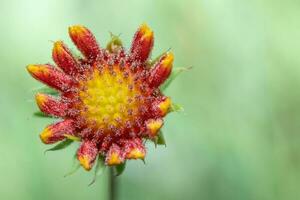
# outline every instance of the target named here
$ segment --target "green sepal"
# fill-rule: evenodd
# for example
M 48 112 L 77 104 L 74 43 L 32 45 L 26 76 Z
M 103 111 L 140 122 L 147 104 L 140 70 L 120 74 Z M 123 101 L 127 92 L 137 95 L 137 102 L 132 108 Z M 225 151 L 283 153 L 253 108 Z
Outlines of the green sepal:
M 160 145 L 165 145 L 166 147 L 166 141 L 164 135 L 162 131 L 160 131 L 157 137 L 157 144 Z
M 44 154 L 45 153 L 49 151 L 54 151 L 61 150 L 67 147 L 73 143 L 74 141 L 75 140 L 66 139 L 65 140 L 59 143 L 53 147 L 49 149 L 45 150 Z
M 184 68 L 177 68 L 173 69 L 171 74 L 169 78 L 166 81 L 160 88 L 162 91 L 166 90 L 169 86 L 182 72 L 187 71 L 191 69 L 191 67 L 188 67 Z
M 154 144 L 156 149 L 157 145 L 165 145 L 166 147 L 166 143 L 165 138 L 162 131 L 159 131 L 158 135 L 152 139 L 151 140 Z
M 149 140 L 151 140 L 154 144 L 156 149 L 157 146 L 157 139 L 159 138 L 155 137 Z
M 44 113 L 40 111 L 37 111 L 33 113 L 33 116 L 43 118 L 54 118 L 51 116 L 47 115 Z
M 106 48 L 109 52 L 113 53 L 117 52 L 120 48 L 122 48 L 123 45 L 121 39 L 120 40 L 119 36 L 115 35 L 112 33 L 110 33 L 111 37 L 111 39 L 107 44 Z
M 105 159 L 104 156 L 100 155 L 99 154 L 97 161 L 97 163 L 95 167 L 93 180 L 90 182 L 88 186 L 90 186 L 95 183 L 96 180 L 98 176 L 100 176 L 104 171 L 106 167 L 105 163 Z
M 80 138 L 73 135 L 68 134 L 64 134 L 65 137 L 70 140 L 75 141 L 81 141 L 81 139 Z
M 51 88 L 46 86 L 44 86 L 33 90 L 34 92 L 47 94 L 49 95 L 58 96 L 59 94 L 59 92 L 54 89 Z
M 76 172 L 77 172 L 81 165 L 80 164 L 77 159 L 77 153 L 75 153 L 75 155 L 73 157 L 73 163 L 72 167 L 70 171 L 63 176 L 66 177 L 72 175 Z
M 126 160 L 125 162 L 120 164 L 116 166 L 114 166 L 116 172 L 115 176 L 117 176 L 121 175 L 124 171 L 126 167 Z
M 171 104 L 170 112 L 180 112 L 184 111 L 183 105 L 182 107 L 181 105 L 174 103 Z

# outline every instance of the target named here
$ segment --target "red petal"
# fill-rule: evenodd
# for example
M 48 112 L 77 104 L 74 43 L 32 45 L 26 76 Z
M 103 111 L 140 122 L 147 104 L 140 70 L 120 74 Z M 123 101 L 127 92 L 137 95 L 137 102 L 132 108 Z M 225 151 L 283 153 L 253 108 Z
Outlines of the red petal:
M 67 91 L 73 84 L 72 78 L 62 72 L 49 65 L 30 65 L 26 67 L 28 71 L 32 76 L 32 77 L 46 84 L 51 87 L 61 91 Z
M 86 28 L 86 27 L 80 25 L 77 25 L 69 27 L 69 34 L 72 40 L 77 47 L 87 59 L 92 59 L 94 60 L 98 58 L 96 57 L 99 57 L 101 53 L 99 46 L 94 36 L 91 32 L 91 31 Z
M 52 54 L 53 59 L 58 66 L 59 67 L 65 72 L 68 74 L 73 75 L 77 73 L 79 69 L 79 66 L 77 61 L 72 55 L 69 49 L 64 45 L 62 41 L 58 41 L 54 43 Z
M 51 144 L 62 140 L 66 137 L 63 136 L 66 134 L 73 134 L 73 133 L 75 129 L 72 120 L 68 119 L 48 126 L 44 129 L 40 135 L 40 139 L 41 139 L 43 143 L 47 144 Z
M 45 94 L 39 93 L 35 96 L 37 104 L 41 111 L 48 115 L 57 117 L 61 117 L 65 116 L 67 107 L 67 105 L 63 103 L 51 96 Z
M 172 53 L 169 52 L 169 53 L 164 54 L 151 70 L 149 80 L 149 85 L 152 87 L 159 87 L 169 76 L 172 70 L 174 57 Z
M 151 52 L 153 46 L 154 40 L 154 35 L 151 29 L 145 24 L 142 24 L 135 34 L 134 38 L 133 39 L 131 49 L 130 51 L 134 60 L 138 60 L 142 62 L 146 61 L 148 58 Z
M 80 163 L 85 170 L 89 171 L 92 167 L 95 161 L 98 154 L 98 150 L 96 145 L 94 142 L 90 141 L 83 141 L 83 142 L 77 152 L 77 157 Z

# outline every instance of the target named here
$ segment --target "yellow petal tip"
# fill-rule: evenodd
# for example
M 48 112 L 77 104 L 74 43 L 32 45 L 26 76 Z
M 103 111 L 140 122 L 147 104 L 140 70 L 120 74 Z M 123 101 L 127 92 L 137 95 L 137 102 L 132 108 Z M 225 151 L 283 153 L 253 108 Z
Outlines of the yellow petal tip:
M 46 101 L 47 100 L 47 96 L 46 95 L 41 93 L 37 93 L 35 96 L 36 101 L 39 107 L 43 105 Z
M 91 168 L 90 161 L 88 157 L 89 156 L 84 155 L 83 156 L 79 156 L 78 159 L 81 165 L 85 170 L 89 171 Z
M 169 110 L 171 106 L 171 102 L 172 103 L 170 98 L 168 97 L 163 101 L 158 105 L 158 106 L 162 114 L 165 115 Z
M 63 48 L 63 42 L 61 41 L 56 41 L 55 43 L 54 41 L 53 51 L 57 53 L 62 53 L 64 49 Z
M 173 64 L 174 58 L 174 54 L 172 52 L 168 52 L 165 56 L 165 57 L 162 62 L 162 66 L 164 66 L 166 68 L 171 68 Z
M 140 31 L 142 34 L 144 39 L 151 39 L 153 36 L 153 32 L 150 28 L 146 23 L 143 23 L 140 27 Z
M 163 121 L 160 119 L 156 119 L 154 120 L 149 120 L 146 125 L 151 135 L 151 136 L 155 136 L 159 130 L 162 126 L 163 125 Z
M 145 157 L 145 153 L 139 149 L 138 148 L 134 148 L 136 149 L 131 150 L 127 156 L 128 159 L 144 159 Z
M 84 26 L 80 25 L 74 25 L 69 27 L 69 32 L 71 35 L 82 34 L 86 31 L 86 28 Z
M 118 153 L 114 152 L 113 152 L 108 159 L 107 162 L 108 165 L 118 165 L 122 163 L 122 160 L 120 158 Z
M 52 133 L 51 129 L 47 127 L 47 128 L 44 129 L 40 135 L 40 138 L 43 143 L 48 144 L 49 142 L 49 137 L 51 137 Z

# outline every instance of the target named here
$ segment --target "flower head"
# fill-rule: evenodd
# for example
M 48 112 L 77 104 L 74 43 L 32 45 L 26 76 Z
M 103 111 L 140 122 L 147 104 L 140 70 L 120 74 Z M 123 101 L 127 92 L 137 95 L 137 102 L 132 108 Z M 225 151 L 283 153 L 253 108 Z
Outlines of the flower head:
M 148 139 L 154 139 L 163 125 L 163 119 L 170 110 L 171 104 L 170 98 L 163 95 L 159 87 L 170 75 L 174 58 L 172 52 L 166 52 L 153 63 L 149 62 L 149 58 L 153 45 L 154 38 L 152 30 L 144 23 L 135 33 L 130 50 L 126 51 L 118 37 L 113 36 L 106 48 L 101 48 L 90 30 L 83 26 L 78 25 L 69 27 L 69 34 L 73 42 L 82 54 L 82 58 L 76 58 L 62 41 L 55 41 L 52 54 L 56 67 L 49 64 L 28 65 L 27 70 L 34 78 L 53 88 L 59 92 L 59 98 L 46 94 L 40 93 L 36 94 L 36 101 L 40 110 L 47 115 L 61 118 L 61 120 L 48 126 L 41 132 L 40 137 L 43 143 L 52 144 L 70 137 L 78 138 L 81 144 L 77 152 L 77 157 L 81 165 L 87 170 L 91 169 L 98 155 L 104 156 L 106 165 L 118 165 L 123 163 L 128 159 L 144 159 L 146 152 L 143 140 Z

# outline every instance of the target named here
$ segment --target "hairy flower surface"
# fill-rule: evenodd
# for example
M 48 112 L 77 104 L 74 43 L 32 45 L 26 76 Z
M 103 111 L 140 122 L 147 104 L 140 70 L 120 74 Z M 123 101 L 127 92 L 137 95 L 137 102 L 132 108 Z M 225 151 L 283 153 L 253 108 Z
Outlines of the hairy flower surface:
M 81 143 L 77 153 L 77 157 L 81 165 L 87 170 L 91 169 L 98 155 L 104 156 L 106 165 L 118 165 L 124 163 L 126 159 L 144 159 L 146 152 L 143 140 L 148 139 L 153 139 L 158 136 L 160 130 L 163 125 L 163 118 L 170 110 L 171 102 L 170 98 L 163 95 L 159 88 L 164 81 L 168 78 L 172 70 L 173 56 L 171 52 L 165 53 L 153 63 L 148 60 L 153 46 L 154 38 L 153 33 L 147 25 L 143 23 L 135 33 L 130 50 L 126 51 L 118 37 L 113 36 L 106 48 L 100 48 L 94 36 L 86 27 L 78 25 L 69 28 L 69 34 L 73 42 L 82 54 L 82 58 L 75 57 L 62 41 L 55 41 L 52 54 L 56 67 L 49 64 L 28 65 L 27 70 L 34 78 L 55 89 L 60 93 L 59 98 L 46 94 L 40 93 L 36 94 L 36 102 L 41 111 L 47 115 L 63 119 L 48 126 L 41 132 L 40 137 L 45 144 L 52 144 L 70 137 L 77 138 Z

